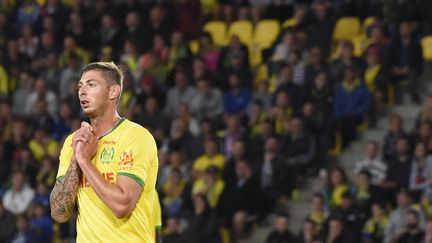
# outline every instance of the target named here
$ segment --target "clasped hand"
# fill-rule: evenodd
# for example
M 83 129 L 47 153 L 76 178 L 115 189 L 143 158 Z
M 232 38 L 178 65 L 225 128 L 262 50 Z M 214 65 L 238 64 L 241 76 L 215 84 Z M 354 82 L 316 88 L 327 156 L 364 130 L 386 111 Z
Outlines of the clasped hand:
M 90 162 L 92 158 L 96 155 L 98 144 L 98 140 L 90 124 L 86 122 L 82 122 L 80 128 L 76 131 L 72 141 L 72 147 L 74 152 L 74 156 L 77 161 L 80 165 L 84 163 Z

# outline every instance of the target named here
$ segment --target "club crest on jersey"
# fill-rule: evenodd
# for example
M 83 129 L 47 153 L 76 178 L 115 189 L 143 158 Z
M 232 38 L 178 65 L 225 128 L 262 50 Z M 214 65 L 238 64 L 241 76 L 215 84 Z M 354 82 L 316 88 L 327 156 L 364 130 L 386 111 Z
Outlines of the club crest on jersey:
M 108 164 L 112 161 L 114 157 L 115 151 L 113 147 L 104 147 L 100 155 L 100 159 L 103 165 L 104 164 Z

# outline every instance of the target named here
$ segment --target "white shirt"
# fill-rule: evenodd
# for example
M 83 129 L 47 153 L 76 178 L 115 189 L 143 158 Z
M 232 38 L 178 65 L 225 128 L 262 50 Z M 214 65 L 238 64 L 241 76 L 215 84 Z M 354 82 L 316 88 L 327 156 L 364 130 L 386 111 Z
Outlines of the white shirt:
M 35 191 L 29 186 L 28 185 L 24 185 L 21 191 L 17 192 L 15 192 L 11 189 L 8 190 L 5 194 L 3 198 L 3 202 L 4 208 L 16 215 L 22 214 L 23 213 L 27 210 L 35 195 Z

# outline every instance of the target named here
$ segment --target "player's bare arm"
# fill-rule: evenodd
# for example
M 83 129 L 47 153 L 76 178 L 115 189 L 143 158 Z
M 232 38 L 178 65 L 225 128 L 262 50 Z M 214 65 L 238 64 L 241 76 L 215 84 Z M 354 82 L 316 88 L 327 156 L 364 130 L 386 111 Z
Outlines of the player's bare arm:
M 52 191 L 50 197 L 51 216 L 56 222 L 63 223 L 67 221 L 72 215 L 75 207 L 77 192 L 80 180 L 80 169 L 76 160 L 74 156 L 71 160 L 70 165 L 64 177 L 58 178 Z M 91 129 L 85 126 L 76 131 L 73 139 L 72 146 L 75 150 L 77 142 L 82 142 L 87 143 L 88 139 L 91 134 Z
M 75 156 L 80 167 L 83 173 L 90 185 L 99 197 L 113 212 L 116 217 L 121 218 L 129 216 L 135 207 L 143 188 L 135 181 L 125 176 L 119 176 L 115 185 L 105 180 L 100 173 L 91 162 L 97 151 L 98 141 L 96 136 L 93 134 L 89 139 L 87 144 L 80 142 L 77 145 L 75 152 Z

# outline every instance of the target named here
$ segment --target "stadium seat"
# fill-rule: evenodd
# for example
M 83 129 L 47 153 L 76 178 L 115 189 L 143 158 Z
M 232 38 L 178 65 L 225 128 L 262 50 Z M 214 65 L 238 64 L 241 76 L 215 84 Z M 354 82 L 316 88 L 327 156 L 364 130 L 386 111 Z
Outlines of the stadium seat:
M 432 35 L 428 35 L 430 36 L 423 37 L 421 41 L 421 43 L 423 51 L 423 58 L 427 61 L 432 61 Z
M 335 138 L 334 147 L 329 150 L 328 150 L 327 154 L 330 156 L 334 157 L 338 156 L 342 154 L 343 146 L 342 139 L 342 135 L 338 130 L 335 134 Z
M 294 27 L 297 25 L 297 20 L 295 18 L 291 18 L 286 20 L 285 20 L 283 24 L 282 23 L 282 28 L 285 29 L 289 28 Z
M 338 20 L 337 20 L 333 33 L 333 40 L 338 41 L 343 40 L 347 40 L 352 38 L 358 34 L 359 34 L 360 28 L 360 22 L 359 18 L 355 17 L 343 17 Z
M 367 41 L 366 36 L 360 35 L 354 36 L 356 37 L 351 38 L 351 42 L 353 43 L 354 51 L 353 49 L 354 55 L 354 56 L 359 57 L 362 55 L 365 48 L 366 43 Z
M 203 31 L 210 33 L 211 37 L 212 35 L 213 42 L 217 45 L 224 45 L 226 44 L 225 37 L 226 39 L 226 35 L 227 27 L 225 23 L 221 21 L 210 21 L 205 24 L 203 28 Z
M 278 36 L 280 32 L 280 25 L 278 21 L 273 19 L 270 19 L 266 20 L 259 21 L 255 28 L 253 37 L 252 42 L 253 40 L 253 44 L 258 44 L 262 48 L 268 48 L 271 46 Z
M 251 22 L 249 21 L 240 20 L 232 23 L 229 27 L 226 42 L 227 44 L 231 37 L 235 35 L 239 37 L 240 41 L 244 44 L 249 45 L 247 44 L 251 43 L 252 37 L 253 27 Z

